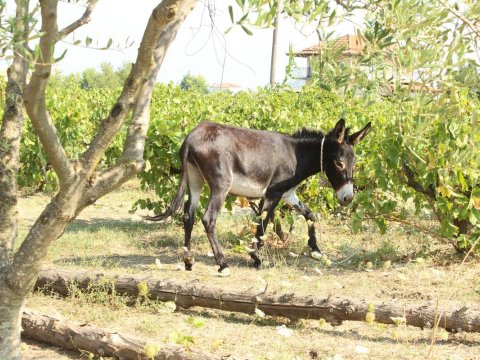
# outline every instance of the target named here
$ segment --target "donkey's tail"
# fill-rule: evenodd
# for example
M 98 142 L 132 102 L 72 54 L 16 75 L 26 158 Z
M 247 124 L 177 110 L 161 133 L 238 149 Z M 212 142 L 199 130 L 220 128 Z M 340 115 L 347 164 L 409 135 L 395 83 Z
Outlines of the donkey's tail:
M 169 208 L 163 213 L 157 215 L 151 216 L 145 216 L 144 219 L 151 221 L 161 221 L 166 219 L 174 214 L 181 206 L 183 204 L 184 196 L 187 186 L 187 179 L 186 164 L 188 153 L 188 146 L 185 141 L 180 149 L 181 159 L 181 167 L 182 165 L 181 174 L 181 178 L 179 187 L 177 192 Z

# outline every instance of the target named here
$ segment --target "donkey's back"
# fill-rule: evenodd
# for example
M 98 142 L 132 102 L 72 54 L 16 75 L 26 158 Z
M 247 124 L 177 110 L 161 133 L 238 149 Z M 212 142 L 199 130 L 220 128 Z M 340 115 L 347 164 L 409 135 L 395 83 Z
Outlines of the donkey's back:
M 284 134 L 274 132 L 249 129 L 224 125 L 206 121 L 195 127 L 185 140 L 184 145 L 187 152 L 186 161 L 187 178 L 194 178 L 200 175 L 208 184 L 211 189 L 220 187 L 225 191 L 233 195 L 255 198 L 264 197 L 266 191 L 271 182 L 278 173 L 278 166 L 284 166 L 293 156 L 287 138 Z

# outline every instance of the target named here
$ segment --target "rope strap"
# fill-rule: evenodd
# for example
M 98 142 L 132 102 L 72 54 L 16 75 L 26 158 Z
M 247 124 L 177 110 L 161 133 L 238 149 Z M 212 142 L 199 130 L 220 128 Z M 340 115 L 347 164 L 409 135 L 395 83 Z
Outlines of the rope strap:
M 322 139 L 321 145 L 320 156 L 320 171 L 322 174 L 323 170 L 323 149 L 325 137 L 325 135 Z

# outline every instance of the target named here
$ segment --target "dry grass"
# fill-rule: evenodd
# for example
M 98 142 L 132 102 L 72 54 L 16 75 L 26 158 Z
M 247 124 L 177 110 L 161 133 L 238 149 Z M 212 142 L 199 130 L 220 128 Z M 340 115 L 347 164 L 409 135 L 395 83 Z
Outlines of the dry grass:
M 199 223 L 195 226 L 192 245 L 197 259 L 193 272 L 184 272 L 181 257 L 183 231 L 180 223 L 173 221 L 162 224 L 144 223 L 139 216 L 128 213 L 131 203 L 143 194 L 131 186 L 109 195 L 84 212 L 53 245 L 45 265 L 106 271 L 110 273 L 127 273 L 146 274 L 161 278 L 191 281 L 195 280 L 237 290 L 254 288 L 262 291 L 268 283 L 268 291 L 338 296 L 355 299 L 366 299 L 374 303 L 385 301 L 409 304 L 439 303 L 441 307 L 477 306 L 480 298 L 480 270 L 478 260 L 469 261 L 459 274 L 458 269 L 461 259 L 449 248 L 424 235 L 402 227 L 392 226 L 386 235 L 381 235 L 370 224 L 363 234 L 352 235 L 347 218 L 330 218 L 323 222 L 323 240 L 320 247 L 329 257 L 333 264 L 329 267 L 304 255 L 306 226 L 300 217 L 286 247 L 279 243 L 272 233 L 262 254 L 265 266 L 260 272 L 251 268 L 249 256 L 240 251 L 250 237 L 251 218 L 245 211 L 238 211 L 233 216 L 224 212 L 218 222 L 219 238 L 232 271 L 230 278 L 218 278 L 208 242 Z M 286 319 L 252 316 L 197 308 L 173 313 L 171 305 L 137 301 L 133 306 L 126 299 L 99 291 L 91 295 L 79 294 L 65 300 L 52 295 L 36 293 L 31 295 L 27 305 L 43 312 L 83 321 L 117 331 L 177 343 L 226 355 L 230 354 L 247 359 L 326 359 L 330 358 L 357 359 L 426 359 L 430 346 L 432 330 L 351 322 L 335 327 L 311 320 L 290 323 Z M 448 334 L 441 332 L 433 353 L 435 359 L 480 359 L 480 334 Z M 41 195 L 21 199 L 21 232 L 25 233 L 48 199 Z M 291 336 L 283 336 L 277 329 L 284 325 L 292 331 Z M 157 258 L 162 264 L 160 268 L 154 263 Z

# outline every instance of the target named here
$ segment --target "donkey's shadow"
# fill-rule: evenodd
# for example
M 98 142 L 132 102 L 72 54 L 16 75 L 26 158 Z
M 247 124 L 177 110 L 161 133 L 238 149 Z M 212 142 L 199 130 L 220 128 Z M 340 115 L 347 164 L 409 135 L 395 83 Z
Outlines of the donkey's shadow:
M 166 270 L 171 269 L 178 270 L 183 267 L 183 250 L 180 250 L 175 254 L 162 252 L 155 255 L 140 255 L 138 254 L 124 255 L 117 254 L 77 257 L 55 260 L 53 264 L 60 265 L 64 265 L 84 267 L 96 267 L 104 269 L 131 269 L 137 271 L 150 271 L 156 268 L 158 261 Z M 232 266 L 238 268 L 252 268 L 252 261 L 246 256 L 228 256 Z M 194 256 L 196 263 L 200 263 L 209 266 L 215 267 L 215 260 L 211 257 L 199 254 Z
M 162 232 L 162 224 L 140 221 L 129 219 L 94 218 L 96 219 L 77 219 L 66 229 L 66 233 L 76 234 L 85 231 L 95 237 L 97 233 L 106 230 L 113 232 L 121 232 L 129 234 L 132 238 L 132 254 L 101 254 L 90 256 L 79 256 L 53 261 L 59 265 L 70 265 L 88 267 L 97 267 L 106 269 L 123 268 L 144 271 L 155 269 L 158 261 L 162 264 L 170 265 L 166 268 L 176 268 L 183 265 L 183 234 L 179 232 L 178 235 L 167 235 Z M 269 260 L 260 269 L 267 269 L 280 262 L 285 265 L 308 269 L 318 266 L 318 262 L 306 256 L 301 255 L 296 259 L 291 259 L 288 255 L 291 249 L 287 248 L 273 248 L 266 242 L 265 252 L 261 250 L 261 257 L 265 260 Z M 202 234 L 197 240 L 199 247 L 193 246 L 192 250 L 195 262 L 210 266 L 215 266 L 215 259 L 208 255 L 209 251 L 205 249 L 206 235 Z M 227 250 L 227 257 L 230 264 L 233 268 L 253 268 L 253 261 L 247 253 L 240 253 Z M 219 234 L 220 243 L 227 249 L 230 245 L 235 242 L 236 234 L 230 230 Z M 165 225 L 172 226 L 172 222 Z

